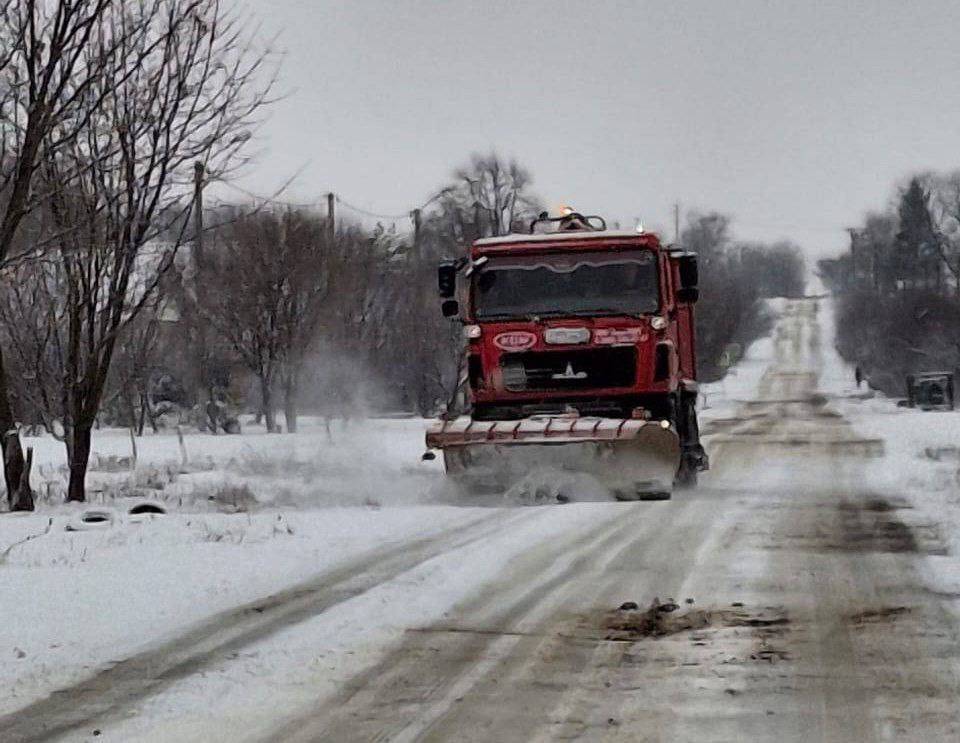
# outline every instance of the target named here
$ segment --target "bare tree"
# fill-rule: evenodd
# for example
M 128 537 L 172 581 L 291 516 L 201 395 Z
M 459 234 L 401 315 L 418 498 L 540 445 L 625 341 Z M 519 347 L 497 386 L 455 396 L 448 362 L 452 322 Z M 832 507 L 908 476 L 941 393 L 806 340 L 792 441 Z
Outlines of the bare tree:
M 863 226 L 858 235 L 862 248 L 859 255 L 853 252 L 857 242 L 852 239 L 851 248 L 852 270 L 856 273 L 862 269 L 870 275 L 872 289 L 884 291 L 896 286 L 897 278 L 895 252 L 897 225 L 896 215 L 889 211 L 867 213 Z
M 473 213 L 472 222 L 479 236 L 498 236 L 507 234 L 513 230 L 520 215 L 535 211 L 536 201 L 526 193 L 532 181 L 529 171 L 514 160 L 506 162 L 495 151 L 486 155 L 473 154 L 468 165 L 456 170 L 454 188 L 448 189 L 444 204 L 459 200 L 461 209 L 468 207 Z
M 440 316 L 436 291 L 436 265 L 443 254 L 436 229 L 449 223 L 426 219 L 417 246 L 407 238 L 388 231 L 376 231 L 364 244 L 364 253 L 375 261 L 366 271 L 377 271 L 364 287 L 358 287 L 354 292 L 365 297 L 360 337 L 366 346 L 366 359 L 395 393 L 394 403 L 427 414 L 435 413 L 437 402 L 447 400 L 455 380 L 457 345 L 461 336 L 459 326 Z M 462 245 L 450 242 L 453 256 L 464 249 Z M 354 355 L 359 355 L 361 349 L 353 348 Z
M 739 272 L 742 278 L 759 297 L 798 297 L 803 295 L 805 284 L 804 274 L 805 268 L 801 250 L 797 245 L 789 241 L 779 241 L 771 244 L 763 243 L 737 243 L 731 248 L 740 263 Z
M 88 68 L 105 53 L 124 63 L 102 68 L 87 87 L 79 105 L 65 112 L 51 127 L 46 139 L 59 141 L 43 153 L 44 208 L 49 216 L 50 269 L 43 280 L 57 287 L 56 324 L 51 339 L 61 374 L 61 401 L 70 469 L 68 500 L 82 500 L 93 427 L 103 396 L 119 337 L 143 309 L 155 301 L 157 288 L 182 240 L 183 229 L 170 241 L 159 241 L 171 224 L 185 224 L 182 213 L 188 209 L 194 162 L 201 159 L 216 174 L 226 173 L 235 165 L 258 111 L 267 101 L 272 78 L 259 76 L 265 59 L 246 44 L 238 19 L 225 13 L 217 0 L 157 0 L 148 4 L 112 3 L 98 18 L 91 42 L 80 56 Z
M 910 175 L 896 189 L 886 209 L 867 214 L 861 226 L 851 229 L 850 251 L 820 267 L 837 295 L 837 346 L 841 353 L 865 372 L 871 386 L 891 394 L 902 394 L 906 375 L 925 369 L 954 369 L 960 362 L 960 335 L 958 329 L 960 277 L 960 173 L 927 172 Z
M 0 344 L 9 349 L 6 361 L 10 377 L 9 396 L 16 404 L 21 422 L 31 425 L 42 425 L 46 430 L 60 435 L 57 421 L 62 420 L 63 413 L 60 378 L 61 370 L 57 345 L 59 340 L 58 324 L 63 315 L 63 289 L 56 263 L 49 261 L 25 261 L 10 265 L 4 270 L 0 294 Z
M 77 134 L 77 126 L 86 126 L 89 118 L 75 115 L 78 110 L 89 112 L 102 103 L 91 92 L 91 88 L 104 72 L 118 64 L 111 49 L 101 46 L 101 54 L 93 58 L 88 53 L 110 5 L 110 0 L 79 2 L 68 0 L 7 0 L 0 5 L 0 190 L 5 197 L 0 213 L 0 266 L 9 259 L 19 225 L 37 202 L 33 187 L 42 149 L 62 145 Z M 26 495 L 21 500 L 15 495 L 25 480 L 23 455 L 16 430 L 16 419 L 10 398 L 2 347 L 0 349 L 0 427 L 4 434 L 4 475 L 11 508 L 32 508 L 32 503 Z M 72 120 L 74 127 L 64 126 L 65 120 Z
M 804 267 L 799 248 L 791 243 L 783 242 L 773 244 L 733 242 L 729 216 L 714 212 L 700 214 L 695 212 L 689 215 L 687 225 L 680 236 L 683 247 L 698 254 L 701 267 L 701 298 L 697 313 L 697 328 L 698 360 L 702 377 L 708 381 L 722 376 L 724 369 L 720 362 L 729 346 L 735 342 L 741 345 L 757 336 L 763 329 L 763 314 L 759 299 L 766 296 L 802 295 Z
M 127 427 L 140 437 L 148 421 L 155 432 L 157 428 L 150 400 L 150 388 L 155 369 L 160 365 L 162 311 L 163 297 L 158 294 L 150 306 L 145 306 L 135 319 L 130 322 L 119 337 L 100 408 L 102 413 L 107 412 L 112 421 Z
M 372 310 L 368 315 L 375 318 L 368 332 L 374 339 L 371 354 L 374 365 L 399 393 L 397 402 L 427 415 L 436 413 L 438 404 L 449 401 L 458 384 L 458 362 L 461 334 L 459 326 L 440 316 L 436 292 L 436 267 L 439 260 L 463 256 L 471 242 L 481 237 L 526 230 L 530 219 L 541 210 L 539 202 L 529 191 L 532 180 L 530 172 L 515 161 L 505 161 L 495 153 L 485 155 L 473 154 L 468 164 L 454 171 L 454 181 L 438 191 L 424 211 L 421 225 L 412 241 L 401 241 L 404 245 L 374 249 L 372 253 L 388 255 L 377 291 L 372 293 Z M 374 239 L 386 244 L 391 235 L 372 235 Z M 381 320 L 376 312 L 386 311 L 386 317 Z
M 935 222 L 936 246 L 939 257 L 952 279 L 956 295 L 960 297 L 960 170 L 940 175 L 933 175 L 927 178 L 932 194 L 931 212 Z
M 277 213 L 267 211 L 241 212 L 212 235 L 207 284 L 200 310 L 222 337 L 230 343 L 244 364 L 257 378 L 268 431 L 277 431 L 275 392 L 282 385 L 287 429 L 296 432 L 300 378 L 304 361 L 318 338 L 322 323 L 328 330 L 349 303 L 353 293 L 346 284 L 351 272 L 345 270 L 350 234 L 338 233 L 331 244 L 325 218 L 301 211 L 288 210 Z
M 729 216 L 715 212 L 704 213 L 692 212 L 688 215 L 687 226 L 683 229 L 681 241 L 685 249 L 697 253 L 701 267 L 707 273 L 711 265 L 722 260 L 731 241 Z

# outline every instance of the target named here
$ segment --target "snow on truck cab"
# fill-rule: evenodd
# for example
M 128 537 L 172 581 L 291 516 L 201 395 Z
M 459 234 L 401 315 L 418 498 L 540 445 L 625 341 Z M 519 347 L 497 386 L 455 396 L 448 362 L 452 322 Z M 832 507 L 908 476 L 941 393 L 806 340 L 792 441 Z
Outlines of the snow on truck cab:
M 609 231 L 601 218 L 571 212 L 555 219 L 543 214 L 530 224 L 530 233 L 475 240 L 466 259 L 441 263 L 437 274 L 443 314 L 461 319 L 466 346 L 458 414 L 436 423 L 427 434 L 428 447 L 442 450 L 448 474 L 470 487 L 509 487 L 511 478 L 541 467 L 582 472 L 596 477 L 622 499 L 668 497 L 673 484 L 692 485 L 708 463 L 700 443 L 695 408 L 697 396 L 693 307 L 698 297 L 696 255 L 664 246 L 653 233 Z

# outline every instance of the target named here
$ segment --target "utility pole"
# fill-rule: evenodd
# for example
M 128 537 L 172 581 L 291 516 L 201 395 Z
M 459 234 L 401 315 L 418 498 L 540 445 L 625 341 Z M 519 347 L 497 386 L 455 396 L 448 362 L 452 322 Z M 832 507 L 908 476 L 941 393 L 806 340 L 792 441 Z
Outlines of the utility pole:
M 327 194 L 327 230 L 329 242 L 332 244 L 335 237 L 335 195 L 332 191 Z
M 415 258 L 419 260 L 421 256 L 420 253 L 420 241 L 422 221 L 422 215 L 420 207 L 410 211 L 414 229 L 413 240 L 413 250 Z
M 194 165 L 194 201 L 193 205 L 194 237 L 193 251 L 194 267 L 194 295 L 188 304 L 192 317 L 193 328 L 196 334 L 196 355 L 195 360 L 200 403 L 204 405 L 213 398 L 213 391 L 209 383 L 208 365 L 209 353 L 207 346 L 206 324 L 201 317 L 199 305 L 205 270 L 205 261 L 203 241 L 204 234 L 203 190 L 205 183 L 205 167 L 203 161 L 196 161 Z M 215 423 L 211 423 L 211 433 L 216 433 Z M 204 391 L 207 397 L 204 401 Z
M 674 205 L 674 210 L 675 244 L 679 244 L 679 232 L 680 210 L 680 204 L 678 200 Z
M 482 207 L 478 199 L 473 203 L 474 217 L 474 223 L 476 235 L 476 238 L 484 237 L 483 230 L 481 224 L 481 211 Z
M 194 167 L 194 203 L 193 207 L 194 215 L 194 254 L 195 270 L 198 284 L 204 263 L 203 246 L 203 192 L 205 177 L 205 167 L 202 161 L 196 161 Z

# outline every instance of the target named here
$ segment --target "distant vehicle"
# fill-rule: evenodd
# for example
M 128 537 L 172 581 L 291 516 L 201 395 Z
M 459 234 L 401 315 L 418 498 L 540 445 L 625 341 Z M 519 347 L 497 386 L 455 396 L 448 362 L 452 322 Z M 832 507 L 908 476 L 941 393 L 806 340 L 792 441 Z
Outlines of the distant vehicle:
M 954 376 L 952 372 L 924 372 L 907 376 L 907 406 L 912 407 L 918 407 L 923 410 L 954 410 Z
M 697 397 L 694 305 L 699 297 L 697 255 L 663 246 L 654 233 L 607 230 L 603 218 L 569 212 L 555 219 L 543 214 L 530 225 L 530 233 L 476 240 L 467 259 L 441 264 L 438 275 L 443 314 L 461 320 L 467 345 L 458 405 L 426 433 L 427 447 L 442 451 L 448 474 L 471 488 L 500 487 L 540 466 L 589 473 L 608 486 L 619 499 L 669 498 L 673 484 L 695 486 L 698 472 L 709 466 L 701 444 L 696 412 Z

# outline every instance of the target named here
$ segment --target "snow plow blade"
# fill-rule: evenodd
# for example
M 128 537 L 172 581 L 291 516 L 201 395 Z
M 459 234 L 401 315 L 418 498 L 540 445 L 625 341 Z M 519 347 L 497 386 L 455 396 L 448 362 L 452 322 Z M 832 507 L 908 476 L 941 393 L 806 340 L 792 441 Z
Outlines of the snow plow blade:
M 516 421 L 475 421 L 468 417 L 435 423 L 426 434 L 427 448 L 442 450 L 447 474 L 470 491 L 504 491 L 535 472 L 588 474 L 620 499 L 637 499 L 647 497 L 669 497 L 680 462 L 681 449 L 678 435 L 672 427 L 665 427 L 658 421 L 585 417 L 537 416 Z

